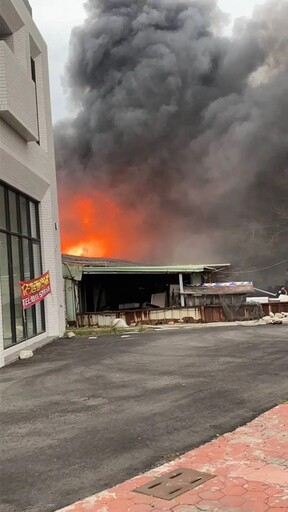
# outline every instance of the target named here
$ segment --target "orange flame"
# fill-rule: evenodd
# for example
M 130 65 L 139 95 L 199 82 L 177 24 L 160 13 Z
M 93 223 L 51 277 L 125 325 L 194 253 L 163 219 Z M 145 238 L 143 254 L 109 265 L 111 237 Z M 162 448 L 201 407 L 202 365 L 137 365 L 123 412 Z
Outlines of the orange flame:
M 107 258 L 143 259 L 148 254 L 150 245 L 145 240 L 143 236 L 143 219 L 139 212 L 126 211 L 115 201 L 106 197 L 98 191 L 72 194 L 60 187 L 59 196 L 59 204 L 62 238 L 62 253 L 79 256 Z

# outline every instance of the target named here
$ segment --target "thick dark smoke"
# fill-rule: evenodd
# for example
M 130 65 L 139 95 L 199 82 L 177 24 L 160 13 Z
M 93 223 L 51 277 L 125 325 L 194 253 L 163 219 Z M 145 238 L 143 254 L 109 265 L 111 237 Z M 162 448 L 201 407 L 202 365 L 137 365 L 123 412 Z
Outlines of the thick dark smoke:
M 145 256 L 152 261 L 173 262 L 232 261 L 243 267 L 273 263 L 288 257 L 288 71 L 288 1 L 275 0 L 256 10 L 251 20 L 238 20 L 232 36 L 223 35 L 227 21 L 214 0 L 87 0 L 87 18 L 83 26 L 72 31 L 70 58 L 67 68 L 68 83 L 78 112 L 73 119 L 60 123 L 56 128 L 56 150 L 60 187 L 83 189 L 87 193 L 91 187 L 107 191 L 127 209 L 127 215 L 133 215 L 133 209 L 144 212 L 138 235 L 153 240 Z M 119 226 L 124 236 L 126 226 Z

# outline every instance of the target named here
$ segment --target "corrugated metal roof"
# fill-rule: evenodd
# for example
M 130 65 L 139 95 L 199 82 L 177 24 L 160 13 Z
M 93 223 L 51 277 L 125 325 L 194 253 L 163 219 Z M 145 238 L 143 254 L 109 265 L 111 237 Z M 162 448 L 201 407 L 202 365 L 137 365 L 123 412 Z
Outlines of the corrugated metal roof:
M 197 265 L 195 266 L 133 266 L 129 267 L 125 266 L 109 267 L 104 267 L 98 268 L 94 266 L 90 267 L 84 266 L 84 273 L 101 274 L 144 274 L 148 273 L 149 274 L 153 273 L 157 274 L 184 273 L 200 272 L 204 271 L 204 267 Z
M 112 267 L 125 266 L 123 267 L 130 266 L 137 266 L 137 263 L 129 261 L 116 259 L 100 258 L 96 258 L 76 256 L 69 255 L 63 254 L 62 257 L 62 262 L 71 265 L 93 266 L 100 267 Z
M 110 267 L 84 266 L 83 273 L 86 274 L 179 274 L 184 273 L 182 274 L 192 273 L 197 272 L 195 273 L 211 270 L 211 271 L 216 270 L 216 271 L 220 268 L 226 268 L 230 265 L 211 265 L 206 266 L 202 265 L 187 265 L 165 266 L 122 266 Z
M 227 269 L 231 264 L 213 264 L 191 265 L 167 265 L 139 265 L 134 262 L 120 260 L 110 259 L 86 258 L 66 255 L 62 255 L 62 260 L 64 264 L 73 265 L 83 265 L 83 274 L 174 274 L 200 272 L 212 270 L 218 271 Z

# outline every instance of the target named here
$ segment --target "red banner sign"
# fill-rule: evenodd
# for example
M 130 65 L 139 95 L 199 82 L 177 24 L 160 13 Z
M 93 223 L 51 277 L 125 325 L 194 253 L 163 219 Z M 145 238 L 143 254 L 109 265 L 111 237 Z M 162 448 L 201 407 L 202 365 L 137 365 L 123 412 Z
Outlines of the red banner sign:
M 39 277 L 29 281 L 20 281 L 20 286 L 22 305 L 23 309 L 25 310 L 31 307 L 45 299 L 45 297 L 51 293 L 50 275 L 48 271 L 46 273 Z

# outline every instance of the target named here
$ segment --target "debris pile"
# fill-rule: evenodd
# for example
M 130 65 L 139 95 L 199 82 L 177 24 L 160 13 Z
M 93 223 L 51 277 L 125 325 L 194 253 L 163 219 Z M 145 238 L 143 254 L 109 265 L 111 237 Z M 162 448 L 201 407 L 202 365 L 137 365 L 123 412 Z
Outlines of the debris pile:
M 266 325 L 271 324 L 276 325 L 287 324 L 288 326 L 288 313 L 283 312 L 281 313 L 275 313 L 277 314 L 270 313 L 269 316 L 266 316 L 262 318 L 262 322 L 261 323 L 265 322 Z

